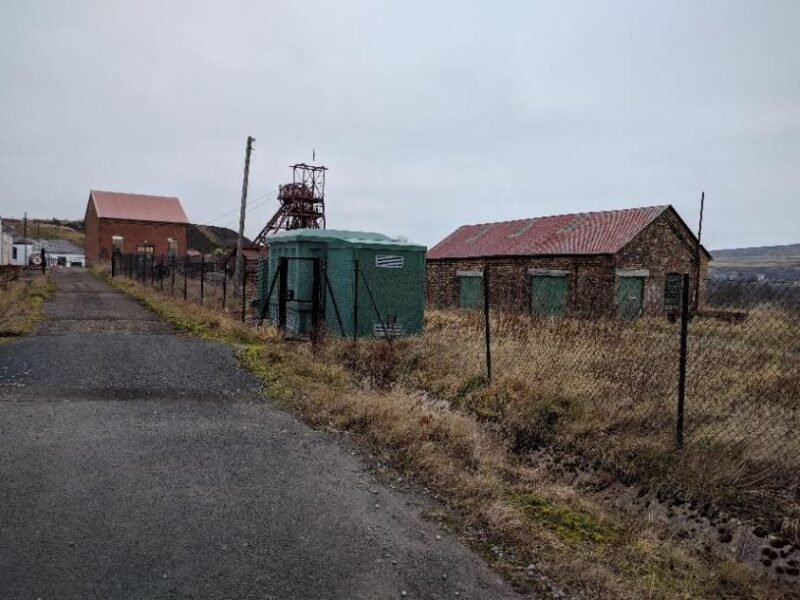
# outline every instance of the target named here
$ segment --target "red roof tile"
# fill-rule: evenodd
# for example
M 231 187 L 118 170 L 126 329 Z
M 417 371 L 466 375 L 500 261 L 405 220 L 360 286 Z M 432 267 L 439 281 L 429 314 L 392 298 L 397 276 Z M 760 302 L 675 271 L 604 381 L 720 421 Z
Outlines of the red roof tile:
M 176 223 L 189 223 L 178 197 L 170 197 L 111 192 L 92 190 L 90 194 L 99 218 Z
M 669 208 L 668 206 L 651 207 L 561 215 L 492 223 L 462 226 L 428 251 L 427 259 L 464 258 L 490 256 L 573 255 L 615 254 L 656 218 Z

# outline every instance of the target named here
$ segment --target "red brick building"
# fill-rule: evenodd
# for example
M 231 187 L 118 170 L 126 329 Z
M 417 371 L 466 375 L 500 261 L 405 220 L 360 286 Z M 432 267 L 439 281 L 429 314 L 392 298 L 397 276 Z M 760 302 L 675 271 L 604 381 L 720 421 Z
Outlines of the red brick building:
M 91 190 L 85 216 L 85 249 L 86 259 L 89 264 L 109 260 L 115 250 L 124 254 L 183 255 L 187 252 L 187 218 L 178 198 Z
M 556 314 L 630 317 L 676 310 L 680 304 L 683 274 L 690 274 L 690 298 L 694 298 L 697 263 L 695 259 L 697 238 L 671 205 L 642 208 L 552 216 L 461 227 L 428 251 L 426 273 L 427 298 L 432 304 L 443 306 L 476 306 L 482 302 L 482 278 L 484 267 L 489 264 L 489 288 L 491 304 L 542 315 Z M 702 283 L 707 280 L 709 253 L 701 247 L 699 271 Z M 701 284 L 699 302 L 705 293 Z

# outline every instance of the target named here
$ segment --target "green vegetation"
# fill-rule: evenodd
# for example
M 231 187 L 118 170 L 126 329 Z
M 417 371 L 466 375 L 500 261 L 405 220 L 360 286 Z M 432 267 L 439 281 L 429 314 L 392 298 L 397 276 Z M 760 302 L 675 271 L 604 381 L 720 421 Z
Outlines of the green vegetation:
M 258 329 L 209 308 L 169 297 L 136 283 L 115 278 L 111 284 L 127 292 L 185 333 L 230 342 L 242 365 L 261 378 L 266 396 L 316 427 L 346 431 L 370 446 L 377 459 L 432 490 L 443 500 L 441 519 L 521 589 L 537 591 L 538 597 L 549 598 L 554 585 L 578 597 L 606 600 L 717 598 L 767 600 L 785 597 L 780 590 L 741 566 L 710 558 L 651 524 L 636 521 L 600 503 L 591 494 L 551 479 L 545 470 L 526 465 L 510 446 L 514 419 L 540 414 L 549 431 L 558 433 L 581 414 L 565 389 L 530 396 L 531 382 L 501 380 L 488 385 L 469 370 L 473 356 L 461 361 L 459 370 L 450 370 L 456 347 L 445 349 L 426 335 L 416 340 L 397 340 L 390 349 L 385 342 L 361 343 L 355 349 L 348 340 L 328 339 L 312 344 L 287 343 L 271 325 Z M 449 404 L 420 393 L 422 381 L 451 399 L 461 397 Z M 546 409 L 530 411 L 529 405 L 541 401 Z M 479 415 L 478 407 L 493 414 L 490 420 Z M 535 564 L 535 575 L 527 574 L 530 565 Z
M 0 343 L 29 333 L 35 324 L 41 317 L 41 309 L 45 299 L 53 293 L 54 285 L 49 277 L 27 273 L 20 274 L 18 270 L 5 270 L 0 279 Z
M 591 541 L 597 543 L 604 543 L 613 538 L 613 532 L 599 523 L 596 517 L 585 511 L 577 510 L 565 505 L 559 505 L 534 493 L 516 493 L 511 496 L 513 504 L 522 508 L 528 517 L 542 523 L 549 528 L 553 529 L 564 541 L 575 542 L 582 540 Z
M 28 219 L 27 228 L 27 237 L 48 240 L 57 239 L 66 240 L 82 248 L 85 240 L 84 224 L 83 220 L 75 221 L 52 219 L 47 220 L 41 219 Z M 18 235 L 23 235 L 24 227 L 23 221 L 19 219 L 4 219 L 4 222 L 13 226 Z

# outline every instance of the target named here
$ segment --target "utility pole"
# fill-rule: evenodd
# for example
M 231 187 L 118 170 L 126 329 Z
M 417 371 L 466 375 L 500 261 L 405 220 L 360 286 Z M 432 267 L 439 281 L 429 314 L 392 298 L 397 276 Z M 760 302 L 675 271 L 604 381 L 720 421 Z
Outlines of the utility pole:
M 27 228 L 27 211 L 24 214 L 23 226 L 24 250 L 24 266 L 28 267 L 28 251 Z
M 701 245 L 704 205 L 704 192 L 701 192 L 700 213 L 695 256 L 696 266 L 696 275 L 694 295 L 694 312 L 696 313 L 699 308 L 700 299 L 701 273 Z
M 237 290 L 242 280 L 242 272 L 244 263 L 243 258 L 243 246 L 247 196 L 248 186 L 250 157 L 255 140 L 252 136 L 248 136 L 247 141 L 242 189 L 241 202 L 239 227 L 237 245 L 237 251 L 234 275 L 234 290 Z

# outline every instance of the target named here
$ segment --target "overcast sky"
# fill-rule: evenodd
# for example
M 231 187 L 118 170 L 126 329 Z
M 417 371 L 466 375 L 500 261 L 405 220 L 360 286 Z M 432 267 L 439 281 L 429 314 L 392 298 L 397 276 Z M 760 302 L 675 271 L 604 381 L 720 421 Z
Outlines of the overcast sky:
M 462 224 L 562 213 L 671 203 L 696 228 L 700 191 L 707 195 L 704 241 L 711 248 L 800 242 L 800 1 L 786 1 L 473 2 L 397 1 L 299 2 L 47 1 L 0 0 L 0 215 L 82 218 L 89 189 L 178 195 L 192 222 L 204 223 L 238 206 L 246 135 L 257 138 L 251 169 L 248 233 L 254 236 L 275 208 L 274 190 L 290 178 L 289 163 L 311 160 L 312 147 L 328 168 L 328 227 L 375 230 L 431 245 Z M 213 222 L 235 228 L 235 211 Z

